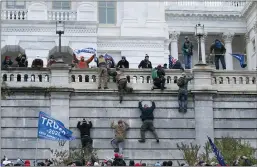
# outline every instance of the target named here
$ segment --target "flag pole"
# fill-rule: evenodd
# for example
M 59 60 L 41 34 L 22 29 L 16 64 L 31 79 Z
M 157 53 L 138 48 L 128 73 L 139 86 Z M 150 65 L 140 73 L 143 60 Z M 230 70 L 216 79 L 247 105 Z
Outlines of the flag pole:
M 37 158 L 38 146 L 39 138 L 37 136 L 36 145 L 35 158 L 35 162 L 34 166 L 37 166 Z

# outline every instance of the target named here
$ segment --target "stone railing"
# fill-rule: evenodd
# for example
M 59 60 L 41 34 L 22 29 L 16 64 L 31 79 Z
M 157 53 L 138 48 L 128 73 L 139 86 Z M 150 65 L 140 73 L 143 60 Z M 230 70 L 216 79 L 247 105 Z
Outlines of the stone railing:
M 203 0 L 205 1 L 199 0 L 176 0 L 169 2 L 165 2 L 166 10 L 194 10 L 215 11 L 230 11 L 232 12 L 237 11 L 241 11 L 244 7 L 246 5 L 246 1 L 242 0 L 231 1 L 213 0 Z
M 71 10 L 67 11 L 51 10 L 52 11 L 48 11 L 48 20 L 62 20 L 69 21 L 73 21 L 77 20 L 77 12 L 75 11 L 69 11 Z
M 12 10 L 10 9 L 6 10 L 2 10 L 1 12 L 1 16 L 2 20 L 27 20 L 27 15 L 28 11 L 26 10 L 20 10 L 16 9 L 18 10 L 14 9 Z
M 65 85 L 64 87 L 72 88 L 76 90 L 86 90 L 97 91 L 97 84 L 99 79 L 97 69 L 87 69 L 83 70 L 79 69 L 69 69 L 68 66 L 65 70 L 61 69 L 40 69 L 40 70 L 28 68 L 14 68 L 6 70 L 2 70 L 2 80 L 10 87 L 49 87 L 55 85 L 61 84 Z M 204 89 L 208 87 L 208 91 L 209 90 L 221 92 L 236 92 L 240 93 L 245 92 L 252 93 L 256 93 L 257 89 L 256 78 L 257 80 L 257 71 L 218 71 L 208 68 L 208 70 L 204 69 L 199 69 L 193 70 L 192 74 L 187 70 L 188 75 L 194 75 L 195 79 L 189 83 L 189 89 L 196 89 L 196 87 Z M 153 84 L 151 76 L 151 71 L 148 69 L 128 69 L 124 71 L 129 80 L 129 85 L 135 89 L 133 90 L 144 91 L 148 91 L 152 89 Z M 167 83 L 166 81 L 167 92 L 172 92 L 177 91 L 177 79 L 181 76 L 181 72 L 178 70 L 166 70 L 166 75 Z M 109 82 L 108 84 L 109 90 L 117 90 L 116 84 L 112 77 L 109 77 Z
M 51 77 L 50 70 L 48 69 L 42 69 L 38 70 L 30 68 L 11 68 L 13 69 L 6 70 L 2 70 L 2 81 L 8 84 L 9 87 L 49 87 L 50 85 Z

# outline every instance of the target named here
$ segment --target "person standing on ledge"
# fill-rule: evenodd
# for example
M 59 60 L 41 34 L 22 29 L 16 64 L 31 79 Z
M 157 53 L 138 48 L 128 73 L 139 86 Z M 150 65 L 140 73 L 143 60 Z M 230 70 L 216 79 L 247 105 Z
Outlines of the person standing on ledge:
M 179 112 L 183 112 L 185 113 L 187 112 L 188 94 L 188 82 L 194 78 L 192 77 L 187 77 L 185 73 L 182 73 L 182 76 L 178 79 L 177 84 L 179 88 L 178 93 L 178 98 L 179 108 Z
M 142 106 L 142 101 L 140 101 L 139 104 L 139 109 L 140 109 L 142 113 L 140 117 L 142 119 L 143 123 L 140 130 L 141 135 L 141 139 L 139 141 L 140 143 L 144 143 L 145 141 L 145 132 L 148 130 L 152 132 L 155 138 L 157 143 L 159 143 L 159 139 L 157 134 L 155 130 L 154 124 L 153 123 L 154 117 L 153 112 L 155 108 L 156 108 L 155 103 L 156 102 L 152 101 L 152 106 L 150 107 L 149 108 L 147 104 L 145 104 L 143 108 Z
M 152 70 L 152 64 L 150 60 L 149 62 L 149 58 L 148 54 L 146 54 L 145 59 L 141 61 L 139 65 L 138 64 L 138 68 L 151 68 Z
M 99 78 L 98 85 L 98 89 L 101 89 L 102 80 L 103 81 L 104 87 L 104 89 L 108 89 L 107 84 L 108 79 L 107 64 L 105 58 L 104 59 L 103 55 L 100 55 L 98 59 L 97 65 L 99 68 L 98 67 L 99 73 Z

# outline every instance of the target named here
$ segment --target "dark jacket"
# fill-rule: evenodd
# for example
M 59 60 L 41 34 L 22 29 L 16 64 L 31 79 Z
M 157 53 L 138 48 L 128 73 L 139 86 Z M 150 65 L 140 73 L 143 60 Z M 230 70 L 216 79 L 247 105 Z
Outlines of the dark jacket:
M 32 68 L 43 68 L 43 61 L 44 60 L 40 59 L 37 58 L 33 60 L 32 64 Z
M 113 165 L 114 166 L 126 166 L 126 163 L 123 159 L 119 158 L 114 158 Z
M 2 69 L 10 67 L 14 64 L 13 63 L 10 57 L 9 56 L 5 56 L 5 58 L 2 63 Z M 7 61 L 8 58 L 9 61 Z
M 151 62 L 146 60 L 142 60 L 139 65 L 138 68 L 142 68 L 140 67 L 145 68 L 152 68 L 152 66 Z
M 20 55 L 15 59 L 18 63 L 18 67 L 28 67 L 28 63 L 26 55 Z
M 129 68 L 129 62 L 127 60 L 123 61 L 124 60 L 120 60 L 117 65 L 116 67 L 121 68 L 123 68 L 124 65 L 124 68 Z
M 77 125 L 77 128 L 80 130 L 81 136 L 82 137 L 86 135 L 90 136 L 90 130 L 92 127 L 92 123 L 90 120 L 89 123 L 83 122 L 82 121 L 82 125 L 80 121 L 79 121 Z
M 191 41 L 187 41 L 189 42 L 184 42 L 183 47 L 182 45 L 182 49 L 183 55 L 193 55 L 193 45 Z
M 143 107 L 141 102 L 139 102 L 139 108 L 141 111 L 142 112 L 140 118 L 143 120 L 141 121 L 149 120 L 153 120 L 154 118 L 153 112 L 156 106 L 155 107 L 155 102 L 152 102 L 152 106 L 147 108 L 145 108 Z
M 210 49 L 210 53 L 214 52 L 215 55 L 218 55 L 225 54 L 226 50 L 223 44 L 219 41 L 219 44 L 217 43 L 216 42 L 211 45 Z
M 194 78 L 192 77 L 187 77 L 185 76 L 181 78 L 185 79 L 184 80 L 184 85 L 179 87 L 180 90 L 188 90 L 188 82 Z

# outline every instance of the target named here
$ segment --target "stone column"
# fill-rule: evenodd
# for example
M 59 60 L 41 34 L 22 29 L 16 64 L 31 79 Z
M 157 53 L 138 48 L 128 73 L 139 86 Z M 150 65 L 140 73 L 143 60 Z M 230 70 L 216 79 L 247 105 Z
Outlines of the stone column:
M 213 95 L 215 92 L 212 87 L 212 71 L 213 69 L 208 66 L 202 66 L 200 67 L 196 66 L 193 70 L 194 78 L 193 83 L 194 81 L 193 87 L 191 91 L 194 95 L 194 100 L 195 120 L 196 142 L 202 146 L 200 151 L 203 151 L 203 147 L 207 141 L 207 136 L 208 136 L 213 139 L 214 137 L 214 125 L 213 114 L 214 116 L 213 109 Z
M 252 65 L 251 60 L 252 56 L 251 49 L 251 45 L 250 41 L 249 32 L 247 32 L 244 37 L 245 37 L 246 45 L 246 49 L 245 47 L 246 52 L 247 62 L 247 66 L 248 70 L 252 70 Z
M 177 59 L 178 59 L 178 41 L 180 33 L 181 32 L 173 31 L 168 33 L 170 33 L 169 37 L 170 35 L 171 47 L 171 56 L 172 56 Z
M 206 63 L 206 53 L 205 44 L 207 36 L 207 33 L 205 33 L 201 39 L 201 47 L 202 59 L 203 63 Z
M 233 70 L 233 57 L 231 56 L 232 52 L 232 41 L 235 33 L 233 32 L 225 32 L 227 33 L 223 33 L 222 37 L 223 37 L 225 43 L 226 51 L 225 55 L 226 67 L 227 70 Z
M 257 71 L 257 61 L 256 63 L 257 59 L 257 21 L 256 21 L 254 26 L 255 38 L 255 55 L 253 60 L 254 60 L 253 64 L 252 65 L 252 69 L 256 69 Z
M 67 64 L 60 63 L 56 63 L 51 66 L 51 87 L 49 88 L 51 99 L 51 107 L 50 105 L 51 111 L 51 116 L 56 119 L 62 121 L 65 126 L 68 130 L 69 128 L 69 104 L 70 93 L 74 90 L 70 88 L 69 79 L 69 68 Z M 59 143 L 57 142 L 52 141 L 50 145 L 51 145 L 51 149 L 60 151 L 63 150 L 69 150 L 69 142 L 67 141 L 64 146 L 59 146 Z

